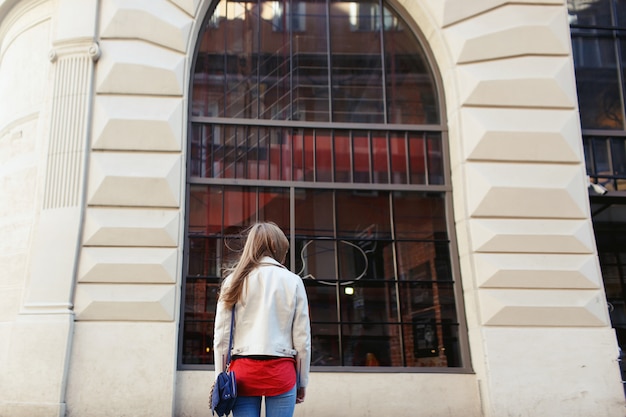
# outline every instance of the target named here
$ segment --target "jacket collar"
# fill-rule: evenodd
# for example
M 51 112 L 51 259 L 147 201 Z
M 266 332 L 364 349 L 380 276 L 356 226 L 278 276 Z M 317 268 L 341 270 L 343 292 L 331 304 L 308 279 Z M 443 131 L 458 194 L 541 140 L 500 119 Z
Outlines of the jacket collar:
M 284 266 L 278 262 L 278 261 L 271 257 L 267 256 L 264 256 L 260 261 L 261 263 L 265 263 L 265 264 L 269 263 L 284 268 Z

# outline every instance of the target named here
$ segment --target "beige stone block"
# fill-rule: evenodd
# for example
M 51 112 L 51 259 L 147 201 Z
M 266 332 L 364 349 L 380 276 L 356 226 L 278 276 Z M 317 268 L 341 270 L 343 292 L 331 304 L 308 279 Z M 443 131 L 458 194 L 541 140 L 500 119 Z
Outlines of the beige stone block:
M 474 0 L 470 1 L 464 0 L 425 0 L 424 3 L 428 5 L 434 15 L 441 26 L 448 26 L 453 24 L 482 14 L 501 7 L 512 1 L 508 0 Z M 521 0 L 514 2 L 520 4 L 545 5 L 545 6 L 564 5 L 562 0 Z M 548 7 L 543 8 L 548 10 Z
M 465 169 L 467 188 L 472 191 L 466 195 L 469 214 L 474 217 L 554 218 L 575 219 L 587 218 L 589 214 L 589 206 L 586 188 L 586 179 L 580 165 L 547 164 L 469 163 Z
M 624 392 L 617 363 L 618 347 L 613 328 L 513 328 L 489 327 L 481 330 L 482 344 L 486 349 L 485 361 L 489 371 L 489 377 L 485 379 L 484 389 L 490 393 L 490 408 L 494 409 L 493 416 L 504 416 L 519 415 L 521 410 L 527 410 L 520 415 L 535 416 L 619 417 L 624 415 Z
M 180 53 L 145 42 L 132 40 L 100 41 L 102 52 L 96 71 L 96 93 L 182 96 L 186 87 L 184 83 L 185 56 Z
M 466 158 L 470 160 L 500 161 L 573 163 L 582 161 L 578 114 L 572 110 L 545 110 L 523 109 L 474 108 L 468 107 L 461 110 Z
M 182 99 L 133 96 L 105 96 L 101 95 L 96 97 L 94 111 L 93 144 L 91 148 L 101 150 L 135 150 L 158 151 L 181 151 L 183 116 L 183 104 Z
M 180 154 L 154 153 L 110 153 L 98 152 L 92 154 L 91 158 L 88 191 L 88 203 L 92 205 L 135 206 L 178 207 L 180 202 L 181 172 Z
M 151 417 L 172 417 L 175 383 L 177 324 L 173 323 L 132 323 L 76 322 L 71 355 L 71 366 L 69 370 L 66 399 L 67 405 L 67 417 L 110 417 L 114 416 Z M 210 416 L 206 402 L 203 416 Z M 209 384 L 204 387 L 208 397 Z
M 470 234 L 474 251 L 479 252 L 506 253 L 533 253 L 590 254 L 595 253 L 594 239 L 591 225 L 588 221 L 580 220 L 549 220 L 541 219 L 537 220 L 525 219 L 471 219 L 470 224 Z
M 535 289 L 531 290 L 513 289 L 485 289 L 478 291 L 482 321 L 485 326 L 521 326 L 600 327 L 609 325 L 607 305 L 602 290 L 559 290 Z
M 596 257 L 592 255 L 530 254 L 528 253 L 516 254 L 477 253 L 473 256 L 477 280 L 481 288 L 539 288 L 582 289 L 601 289 L 601 284 L 600 272 Z
M 143 246 L 174 247 L 178 246 L 179 224 L 179 210 L 149 209 L 139 209 L 129 208 L 121 209 L 92 207 L 87 210 L 84 229 L 83 244 L 87 246 Z
M 386 415 L 401 417 L 423 416 L 436 417 L 481 417 L 478 382 L 475 374 L 411 372 L 379 372 L 375 373 L 359 372 L 325 372 L 317 371 L 311 373 L 304 403 L 297 406 L 294 416 L 333 416 L 339 414 L 347 416 L 363 416 Z M 203 371 L 177 371 L 176 386 L 175 416 L 205 416 L 207 390 L 214 378 L 214 373 Z M 381 387 L 399 387 L 385 390 L 387 401 L 379 401 Z M 433 401 L 432 398 L 439 398 L 445 392 L 455 392 L 443 401 Z M 338 413 L 338 404 L 346 404 L 346 410 Z M 421 387 L 414 391 L 411 387 Z M 406 391 L 411 390 L 410 396 Z
M 179 7 L 191 16 L 195 16 L 197 12 L 198 8 L 199 3 L 200 5 L 200 0 L 168 0 L 172 3 L 178 6 Z
M 82 249 L 78 275 L 79 282 L 111 283 L 176 283 L 178 252 L 176 248 L 118 248 L 106 247 L 102 248 L 86 247 Z
M 568 57 L 539 57 L 528 56 L 522 57 L 460 65 L 457 69 L 461 104 L 468 106 L 526 107 L 575 109 L 577 105 L 577 100 L 572 63 Z
M 176 286 L 172 285 L 97 284 L 84 284 L 77 284 L 74 309 L 77 320 L 104 321 L 172 321 L 174 318 Z
M 521 5 L 510 5 L 506 7 L 498 8 L 459 23 L 446 30 L 446 34 L 455 62 L 460 63 L 465 63 L 526 55 L 568 55 L 570 48 L 570 39 L 566 16 L 568 10 L 563 7 L 553 7 Z
M 101 39 L 113 38 L 124 39 L 139 39 L 182 52 L 186 52 L 192 21 L 188 15 L 172 3 L 166 0 L 109 0 L 102 3 L 101 16 Z

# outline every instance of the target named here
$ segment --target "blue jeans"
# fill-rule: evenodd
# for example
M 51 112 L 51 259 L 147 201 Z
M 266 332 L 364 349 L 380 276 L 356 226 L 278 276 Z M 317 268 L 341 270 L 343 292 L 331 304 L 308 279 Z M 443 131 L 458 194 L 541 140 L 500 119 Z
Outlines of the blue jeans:
M 296 385 L 289 392 L 275 396 L 265 396 L 265 417 L 292 417 L 294 412 L 296 400 Z M 261 402 L 263 397 L 259 396 L 239 396 L 236 401 L 232 411 L 234 417 L 260 417 L 261 413 Z

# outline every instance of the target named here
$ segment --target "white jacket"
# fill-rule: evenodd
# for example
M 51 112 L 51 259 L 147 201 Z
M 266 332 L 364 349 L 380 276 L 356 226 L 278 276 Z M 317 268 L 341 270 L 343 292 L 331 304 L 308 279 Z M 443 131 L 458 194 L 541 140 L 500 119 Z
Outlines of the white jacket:
M 235 325 L 232 355 L 266 355 L 295 358 L 298 374 L 297 387 L 307 387 L 311 355 L 311 341 L 308 302 L 302 279 L 289 271 L 271 257 L 263 257 L 261 265 L 248 275 L 241 299 L 235 306 Z M 215 320 L 214 343 L 215 373 L 216 377 L 223 369 L 227 358 L 232 310 L 225 307 L 224 303 L 218 302 Z M 230 282 L 230 276 L 225 279 L 222 288 L 226 289 Z

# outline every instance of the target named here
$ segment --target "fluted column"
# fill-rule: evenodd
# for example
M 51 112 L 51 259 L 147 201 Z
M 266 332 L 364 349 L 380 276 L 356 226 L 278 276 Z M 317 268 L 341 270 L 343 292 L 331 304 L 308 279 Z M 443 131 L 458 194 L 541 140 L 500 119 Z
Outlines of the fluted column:
M 40 117 L 40 132 L 45 148 L 40 162 L 38 219 L 34 225 L 29 259 L 30 266 L 20 310 L 13 327 L 8 352 L 8 369 L 4 370 L 11 376 L 11 400 L 0 408 L 0 415 L 54 417 L 66 416 L 66 391 L 74 330 L 74 318 L 73 303 L 85 208 L 87 165 L 90 142 L 95 64 L 101 55 L 97 39 L 98 0 L 59 0 L 51 3 L 52 47 L 48 55 L 50 66 L 45 104 Z

